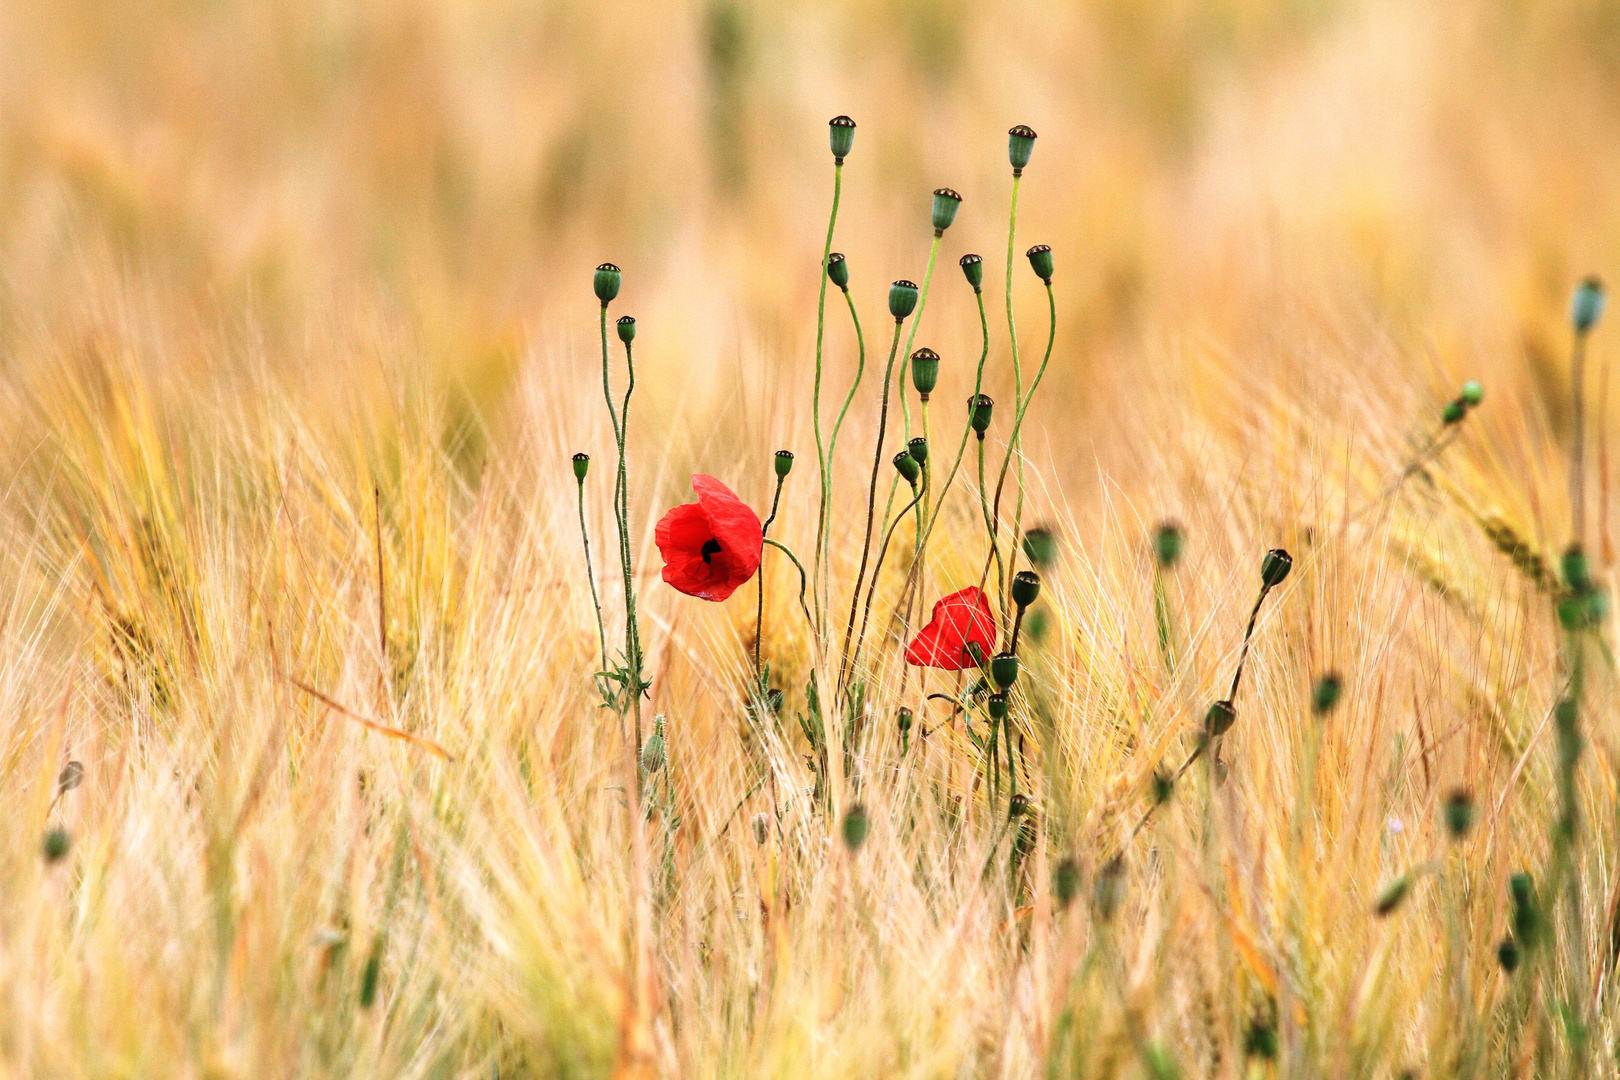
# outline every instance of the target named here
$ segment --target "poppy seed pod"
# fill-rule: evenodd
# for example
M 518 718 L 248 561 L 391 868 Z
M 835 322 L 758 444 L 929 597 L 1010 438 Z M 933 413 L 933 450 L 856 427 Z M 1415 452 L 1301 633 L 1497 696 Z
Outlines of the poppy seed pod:
M 572 461 L 573 471 L 577 481 L 582 484 L 587 476 L 589 468 L 590 458 L 588 454 L 582 452 L 572 455 Z
M 1510 876 L 1509 889 L 1512 906 L 1513 937 L 1527 948 L 1532 945 L 1539 929 L 1539 917 L 1533 880 L 1530 874 L 1522 872 Z
M 1263 585 L 1269 589 L 1282 583 L 1288 576 L 1292 567 L 1292 557 L 1286 550 L 1280 548 L 1269 550 L 1263 558 L 1261 572 Z
M 970 412 L 970 425 L 981 440 L 990 425 L 994 401 L 987 395 L 981 393 L 969 399 L 968 404 Z
M 1009 130 L 1009 159 L 1015 176 L 1020 175 L 1030 158 L 1035 140 L 1037 136 L 1034 130 L 1024 125 L 1017 125 Z
M 1410 891 L 1412 880 L 1409 874 L 1403 874 L 1390 881 L 1381 889 L 1375 902 L 1374 913 L 1381 918 L 1386 917 L 1398 908 Z
M 1592 584 L 1589 562 L 1582 545 L 1577 542 L 1569 545 L 1562 554 L 1561 567 L 1565 584 L 1572 590 L 1578 593 L 1583 593 L 1590 589 Z
M 851 806 L 846 812 L 842 822 L 842 834 L 845 845 L 852 852 L 858 850 L 865 840 L 869 831 L 869 818 L 863 806 L 857 803 Z
M 1473 802 L 1471 794 L 1465 789 L 1456 789 L 1446 799 L 1443 810 L 1445 824 L 1453 839 L 1462 840 L 1470 830 L 1473 820 Z
M 1320 677 L 1313 690 L 1312 706 L 1315 713 L 1319 716 L 1325 715 L 1333 710 L 1339 701 L 1342 691 L 1342 679 L 1336 672 L 1329 672 Z
M 918 436 L 908 441 L 908 451 L 912 458 L 920 465 L 925 465 L 928 457 L 928 443 L 924 437 Z
M 1026 532 L 1022 541 L 1022 549 L 1028 561 L 1038 569 L 1045 570 L 1055 565 L 1058 555 L 1058 541 L 1055 533 L 1045 527 L 1034 527 Z
M 931 349 L 924 347 L 916 350 L 910 356 L 913 383 L 922 400 L 926 402 L 937 384 L 940 361 L 938 354 Z
M 1014 576 L 1011 589 L 1011 598 L 1018 609 L 1023 610 L 1036 602 L 1040 592 L 1040 580 L 1037 574 L 1030 571 L 1020 571 Z
M 1447 403 L 1442 412 L 1442 423 L 1447 426 L 1456 424 L 1465 418 L 1467 410 L 1466 403 L 1460 398 Z
M 42 846 L 42 853 L 47 863 L 55 863 L 62 859 L 67 853 L 71 845 L 70 837 L 65 829 L 59 827 L 52 829 L 45 834 Z
M 1477 407 L 1482 402 L 1484 391 L 1482 384 L 1474 380 L 1470 380 L 1463 385 L 1460 392 L 1460 399 L 1470 408 Z
M 992 722 L 999 722 L 1007 717 L 1009 710 L 1009 701 L 1005 692 L 998 692 L 989 696 L 986 700 L 986 710 Z
M 775 475 L 779 478 L 786 478 L 791 471 L 794 461 L 794 454 L 788 450 L 780 450 L 775 452 L 774 459 L 774 465 Z
M 933 192 L 932 224 L 937 236 L 952 225 L 963 197 L 951 188 L 940 188 Z
M 1233 703 L 1225 700 L 1217 700 L 1211 704 L 1206 712 L 1204 723 L 1204 733 L 1210 741 L 1223 735 L 1234 725 L 1236 715 Z
M 918 301 L 918 288 L 915 283 L 902 279 L 892 283 L 889 295 L 889 309 L 898 324 L 912 313 Z
M 846 257 L 841 253 L 834 252 L 828 256 L 827 267 L 827 273 L 830 280 L 842 290 L 847 291 L 849 282 L 849 270 Z
M 605 308 L 619 293 L 622 280 L 620 268 L 611 263 L 603 263 L 596 268 L 593 285 L 596 296 Z
M 1016 680 L 1019 672 L 1019 661 L 1017 655 L 1010 653 L 1000 653 L 991 659 L 991 677 L 1002 691 L 1009 690 Z
M 892 460 L 894 467 L 909 484 L 915 485 L 921 474 L 921 465 L 910 455 L 909 451 L 903 450 L 894 456 Z
M 1031 809 L 1030 798 L 1026 795 L 1021 793 L 1011 797 L 1009 801 L 1009 818 L 1016 818 L 1024 817 L 1030 813 Z
M 1161 805 L 1169 801 L 1173 793 L 1174 783 L 1174 777 L 1168 772 L 1161 769 L 1155 771 L 1151 779 L 1151 792 L 1154 805 Z
M 616 327 L 618 336 L 622 343 L 628 346 L 633 341 L 636 331 L 636 321 L 633 316 L 625 315 L 616 320 Z
M 1030 247 L 1026 254 L 1034 271 L 1045 283 L 1050 284 L 1054 269 L 1053 260 L 1051 249 L 1048 245 L 1041 244 Z
M 903 707 L 897 711 L 897 726 L 902 735 L 909 733 L 914 721 L 914 715 L 911 709 Z
M 654 718 L 655 731 L 643 746 L 640 760 L 643 770 L 650 774 L 660 771 L 666 763 L 666 743 L 664 733 L 664 717 L 658 716 Z
M 758 845 L 764 845 L 769 838 L 770 822 L 768 814 L 762 811 L 753 816 L 752 827 L 754 837 Z
M 1278 1050 L 1278 1038 L 1276 1028 L 1265 1018 L 1256 1018 L 1250 1024 L 1244 1040 L 1244 1049 L 1247 1056 L 1269 1061 L 1276 1058 Z
M 1518 946 L 1512 938 L 1504 938 L 1499 944 L 1497 950 L 1498 963 L 1506 974 L 1511 975 L 1519 965 L 1520 959 L 1520 951 Z
M 1054 889 L 1060 910 L 1067 909 L 1079 891 L 1080 879 L 1080 870 L 1077 860 L 1071 856 L 1063 858 L 1057 865 L 1054 872 Z
M 1180 524 L 1173 521 L 1166 521 L 1158 526 L 1155 532 L 1154 541 L 1155 554 L 1160 566 L 1165 569 L 1173 568 L 1180 558 L 1184 545 L 1184 535 Z
M 981 256 L 969 253 L 963 256 L 958 262 L 961 267 L 967 280 L 977 294 L 981 290 L 983 277 L 983 261 Z
M 1571 318 L 1576 334 L 1585 334 L 1593 328 L 1602 315 L 1605 304 L 1605 293 L 1602 280 L 1595 276 L 1588 276 L 1578 286 L 1572 299 Z
M 851 118 L 845 115 L 839 115 L 829 121 L 830 135 L 830 148 L 837 164 L 841 164 L 851 151 L 856 124 Z

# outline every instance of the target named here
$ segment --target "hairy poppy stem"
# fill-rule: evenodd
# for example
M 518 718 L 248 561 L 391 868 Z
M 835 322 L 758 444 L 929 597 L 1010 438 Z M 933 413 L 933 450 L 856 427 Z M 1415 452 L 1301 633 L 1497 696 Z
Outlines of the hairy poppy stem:
M 1235 706 L 1241 678 L 1244 670 L 1259 612 L 1272 586 L 1263 584 L 1248 621 L 1244 636 L 1239 660 L 1229 692 L 1225 700 Z
M 607 301 L 601 304 L 600 327 L 602 345 L 604 388 L 614 426 L 617 451 L 617 464 L 614 505 L 625 595 L 626 615 L 625 649 L 626 677 L 623 693 L 629 696 L 629 702 L 621 700 L 620 713 L 634 712 L 635 792 L 638 807 L 642 796 L 642 780 L 639 765 L 642 748 L 641 695 L 642 672 L 629 532 L 629 509 L 626 454 L 626 438 L 628 426 L 628 407 L 636 383 L 631 345 L 626 341 L 627 384 L 620 412 L 615 416 L 609 380 L 607 332 Z
M 764 573 L 762 569 L 756 574 L 757 582 L 756 627 L 754 649 L 756 679 L 760 680 L 761 692 L 764 691 L 761 657 L 761 644 L 763 633 L 763 611 Z M 777 475 L 770 513 L 762 525 L 762 539 L 777 515 L 780 496 L 786 475 Z
M 924 474 L 924 481 L 911 502 L 898 513 L 889 526 L 880 547 L 868 589 L 861 621 L 860 631 L 856 639 L 854 655 L 851 662 L 856 663 L 862 648 L 882 564 L 895 530 L 909 511 L 919 503 L 926 491 L 926 474 Z
M 904 388 L 916 334 L 925 310 L 932 276 L 942 236 L 942 230 L 936 230 L 932 243 L 919 296 L 918 307 L 911 323 L 896 382 L 900 389 L 904 439 L 909 440 L 911 434 L 909 408 L 904 392 Z
M 834 476 L 832 472 L 840 429 L 863 377 L 865 360 L 864 336 L 852 297 L 846 287 L 843 291 L 857 337 L 858 349 L 857 371 L 832 429 L 825 456 L 825 472 L 824 495 L 821 507 L 822 518 L 818 525 L 818 558 L 813 561 L 813 567 L 819 566 L 820 577 L 816 582 L 816 598 L 818 616 L 822 613 L 823 595 L 828 593 L 830 534 L 830 500 Z M 818 623 L 816 629 L 819 637 L 824 631 L 824 624 Z
M 864 583 L 869 558 L 875 512 L 876 489 L 881 469 L 891 382 L 895 358 L 899 345 L 904 319 L 897 318 L 884 378 L 879 427 L 869 488 L 868 507 L 860 567 L 852 594 L 852 601 L 843 644 L 838 683 L 839 691 L 843 688 L 846 671 L 850 666 L 850 645 L 854 632 L 856 615 L 859 608 L 861 587 Z
M 799 572 L 801 583 L 799 598 L 801 608 L 809 628 L 813 632 L 815 628 L 815 622 L 805 601 L 805 594 L 807 586 L 807 576 L 803 565 L 793 552 L 785 545 L 775 539 L 765 538 L 763 544 L 776 548 L 787 555 Z
M 582 478 L 577 481 L 578 508 L 587 574 L 596 618 L 598 625 L 602 670 L 608 670 L 609 665 L 605 635 L 605 627 L 596 582 L 585 513 L 583 492 L 584 482 Z
M 823 448 L 820 411 L 820 397 L 823 366 L 825 307 L 829 259 L 841 194 L 842 158 L 835 160 L 834 190 L 821 267 L 818 306 L 812 417 L 817 450 L 820 487 L 818 508 L 816 548 L 812 565 L 820 574 L 822 568 L 830 511 L 831 485 L 831 450 Z M 814 598 L 818 615 L 823 605 L 819 591 Z M 836 429 L 835 425 L 831 442 L 836 444 Z
M 982 517 L 989 537 L 990 548 L 979 584 L 981 592 L 986 583 L 990 566 L 993 561 L 998 573 L 998 594 L 1005 590 L 1005 570 L 998 544 L 997 527 L 992 514 L 987 494 L 984 465 L 985 463 L 984 440 L 982 433 L 978 438 L 977 454 L 979 499 Z

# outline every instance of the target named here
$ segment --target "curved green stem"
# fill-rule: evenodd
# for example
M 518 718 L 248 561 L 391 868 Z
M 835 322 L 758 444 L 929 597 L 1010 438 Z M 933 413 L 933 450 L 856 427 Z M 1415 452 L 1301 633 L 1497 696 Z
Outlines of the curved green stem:
M 1015 449 L 1019 443 L 1021 428 L 1027 409 L 1043 377 L 1051 358 L 1055 336 L 1055 300 L 1050 280 L 1046 285 L 1049 303 L 1049 337 L 1044 357 L 1030 386 L 1028 394 L 1017 400 L 1014 424 L 1001 467 L 997 482 L 993 507 L 993 530 L 999 530 L 999 508 L 1004 484 Z M 1012 533 L 1009 550 L 1010 558 L 1016 563 L 1022 504 L 1022 456 L 1020 459 L 1019 501 L 1012 525 Z M 1006 622 L 1008 597 L 1002 595 L 1002 621 Z
M 605 640 L 605 626 L 595 578 L 590 546 L 588 529 L 585 516 L 583 494 L 583 479 L 577 482 L 578 498 L 578 508 L 588 580 L 598 627 L 601 658 L 601 670 L 606 671 L 609 666 Z
M 887 530 L 880 546 L 871 581 L 869 585 L 862 616 L 860 630 L 856 640 L 854 655 L 851 659 L 851 664 L 858 662 L 858 655 L 862 648 L 881 567 L 894 532 L 909 510 L 920 501 L 926 489 L 925 485 L 916 492 L 912 501 L 896 515 Z
M 828 520 L 830 492 L 830 454 L 823 450 L 819 404 L 823 366 L 823 355 L 826 291 L 828 279 L 828 263 L 841 194 L 842 159 L 835 162 L 835 184 L 821 267 L 818 302 L 812 418 L 817 450 L 820 485 L 817 544 L 812 563 L 819 569 L 822 559 L 824 531 Z M 819 595 L 815 597 L 818 613 L 821 609 L 821 599 Z
M 756 625 L 755 631 L 754 654 L 756 677 L 760 682 L 761 693 L 765 690 L 763 683 L 761 660 L 761 642 L 763 634 L 763 612 L 764 572 L 762 564 L 756 574 L 757 580 Z M 779 501 L 785 477 L 778 474 L 770 512 L 762 527 L 762 540 L 777 516 Z
M 903 389 L 917 331 L 923 317 L 928 297 L 931 279 L 942 237 L 942 230 L 936 229 L 929 254 L 915 315 L 912 320 L 901 362 L 898 378 L 903 420 L 903 431 L 908 442 L 910 437 L 910 422 L 909 409 Z
M 781 551 L 788 556 L 798 570 L 801 581 L 799 596 L 801 607 L 809 629 L 814 632 L 815 624 L 805 600 L 805 594 L 807 586 L 807 576 L 801 562 L 787 546 L 774 539 L 765 538 L 764 543 Z
M 864 337 L 855 306 L 849 291 L 846 287 L 843 291 L 857 337 L 858 349 L 857 371 L 832 429 L 823 462 L 824 482 L 817 541 L 818 553 L 812 567 L 819 567 L 819 579 L 816 583 L 818 616 L 822 611 L 821 596 L 829 591 L 828 585 L 830 536 L 830 500 L 834 477 L 832 469 L 840 430 L 863 377 L 865 360 Z M 825 631 L 818 625 L 818 635 Z

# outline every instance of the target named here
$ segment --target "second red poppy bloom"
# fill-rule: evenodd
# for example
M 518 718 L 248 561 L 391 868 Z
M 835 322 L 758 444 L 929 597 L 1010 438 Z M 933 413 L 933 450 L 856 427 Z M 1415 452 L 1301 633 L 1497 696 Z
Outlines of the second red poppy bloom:
M 759 516 L 720 481 L 708 475 L 694 474 L 691 481 L 699 501 L 672 508 L 658 523 L 654 536 L 665 563 L 662 573 L 663 580 L 682 593 L 710 601 L 723 601 L 758 571 L 762 557 L 763 531 Z
M 978 645 L 981 656 L 987 657 L 993 652 L 996 635 L 995 618 L 984 594 L 978 587 L 969 587 L 942 598 L 933 607 L 930 621 L 907 646 L 905 657 L 908 664 L 950 670 L 960 670 L 977 666 L 968 648 L 969 643 Z

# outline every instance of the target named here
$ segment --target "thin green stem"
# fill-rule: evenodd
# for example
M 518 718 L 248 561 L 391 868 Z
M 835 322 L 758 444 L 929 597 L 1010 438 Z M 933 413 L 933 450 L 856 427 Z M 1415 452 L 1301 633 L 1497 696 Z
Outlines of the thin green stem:
M 984 465 L 984 438 L 981 434 L 978 438 L 977 458 L 978 470 L 978 492 L 982 517 L 988 533 L 990 548 L 978 587 L 982 593 L 986 583 L 991 561 L 995 564 L 998 574 L 998 596 L 1005 588 L 1005 569 L 1000 551 L 996 525 L 987 496 Z
M 926 486 L 917 490 L 912 501 L 896 515 L 886 532 L 879 550 L 866 598 L 861 620 L 860 631 L 856 638 L 855 653 L 851 660 L 852 664 L 856 663 L 862 648 L 882 564 L 895 530 L 904 519 L 907 512 L 920 501 Z
M 628 424 L 628 408 L 635 384 L 632 348 L 626 342 L 627 384 L 622 404 L 614 424 L 618 455 L 615 491 L 615 510 L 625 596 L 626 612 L 625 650 L 626 678 L 623 690 L 630 702 L 621 701 L 621 713 L 633 710 L 635 733 L 634 745 L 637 806 L 642 798 L 642 782 L 639 765 L 642 748 L 641 699 L 642 670 L 631 552 L 626 447 Z M 604 362 L 604 389 L 607 394 L 610 415 L 614 410 L 608 378 L 607 304 L 603 303 L 600 316 L 600 329 Z
M 1574 543 L 1584 544 L 1585 534 L 1584 430 L 1584 377 L 1586 333 L 1577 331 L 1572 351 L 1571 375 L 1573 387 L 1573 406 L 1570 487 L 1570 498 L 1572 510 Z
M 992 510 L 994 531 L 999 530 L 999 510 L 1003 488 L 1012 458 L 1019 443 L 1022 424 L 1028 408 L 1049 364 L 1055 340 L 1055 299 L 1051 283 L 1047 280 L 1046 287 L 1049 303 L 1049 338 L 1043 359 L 1027 395 L 1016 399 L 1016 412 L 1012 431 L 998 477 Z M 1019 480 L 1019 502 L 1013 521 L 1009 549 L 1010 557 L 1016 564 L 1022 503 L 1022 479 Z M 1008 598 L 1002 594 L 1002 621 L 1006 622 Z M 1020 455 L 1019 460 L 1021 475 L 1023 460 Z
M 805 594 L 807 586 L 807 575 L 801 562 L 787 546 L 774 539 L 766 538 L 763 542 L 768 546 L 774 547 L 786 554 L 793 563 L 800 575 L 801 585 L 799 596 L 800 605 L 809 629 L 814 633 L 815 625 L 810 610 L 805 601 Z
M 761 659 L 761 642 L 763 634 L 763 616 L 764 572 L 763 564 L 757 574 L 757 594 L 754 656 L 756 675 L 762 694 L 766 688 L 764 687 Z M 785 477 L 778 474 L 770 512 L 762 527 L 762 540 L 777 516 L 779 501 Z
M 864 336 L 850 291 L 846 287 L 843 291 L 857 337 L 858 349 L 857 371 L 833 426 L 827 446 L 823 467 L 825 478 L 823 488 L 824 494 L 820 508 L 821 518 L 818 524 L 818 557 L 813 562 L 813 567 L 819 567 L 819 579 L 816 583 L 818 616 L 822 614 L 823 605 L 821 597 L 829 591 L 828 586 L 830 537 L 830 500 L 834 478 L 833 467 L 840 430 L 863 377 L 865 359 Z M 824 632 L 824 626 L 817 625 L 818 636 Z
M 591 554 L 589 536 L 585 515 L 583 493 L 584 480 L 579 480 L 577 484 L 578 496 L 578 509 L 587 573 L 599 634 L 599 643 L 601 655 L 601 670 L 605 671 L 609 668 L 608 656 L 605 641 L 605 626 L 595 578 L 593 562 Z
M 932 275 L 944 231 L 936 229 L 927 262 L 916 313 L 912 320 L 901 362 L 898 378 L 905 439 L 910 441 L 910 422 L 909 409 L 903 389 L 918 328 L 922 320 L 926 307 Z
M 835 184 L 821 267 L 818 297 L 817 327 L 812 417 L 817 449 L 820 489 L 817 525 L 817 542 L 812 564 L 819 570 L 822 561 L 825 530 L 829 520 L 830 480 L 830 452 L 823 449 L 819 403 L 822 378 L 826 291 L 828 279 L 828 263 L 841 194 L 842 159 L 835 162 Z M 822 602 L 819 593 L 815 598 L 818 614 L 821 610 Z

